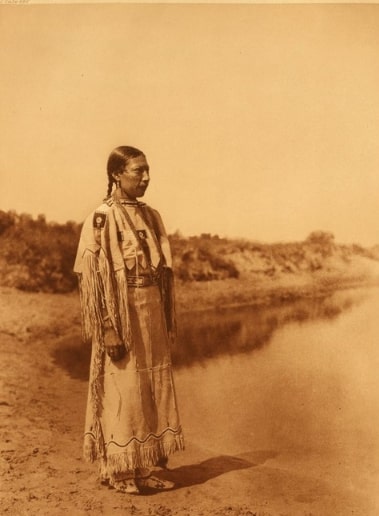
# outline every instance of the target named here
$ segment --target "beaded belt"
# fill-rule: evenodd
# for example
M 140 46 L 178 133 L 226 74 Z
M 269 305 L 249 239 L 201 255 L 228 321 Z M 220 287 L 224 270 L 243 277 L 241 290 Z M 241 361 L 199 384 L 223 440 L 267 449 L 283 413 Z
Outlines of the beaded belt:
M 127 285 L 133 287 L 145 287 L 155 285 L 159 284 L 158 283 L 158 276 L 152 276 L 154 277 L 146 276 L 127 276 Z

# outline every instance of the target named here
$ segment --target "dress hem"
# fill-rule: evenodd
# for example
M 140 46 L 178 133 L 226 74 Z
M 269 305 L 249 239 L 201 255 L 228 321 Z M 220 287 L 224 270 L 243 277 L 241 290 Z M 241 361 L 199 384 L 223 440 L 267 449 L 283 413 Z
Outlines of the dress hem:
M 154 434 L 149 434 L 145 440 L 141 441 L 136 438 L 134 438 L 125 445 L 119 445 L 112 441 L 104 445 L 103 453 L 99 449 L 94 434 L 90 433 L 85 433 L 84 444 L 84 459 L 89 462 L 93 462 L 97 459 L 103 459 L 106 463 L 106 468 L 109 475 L 116 474 L 140 468 L 145 468 L 153 466 L 158 462 L 160 458 L 167 457 L 177 451 L 184 450 L 184 440 L 181 428 L 175 430 L 168 428 L 158 436 Z M 121 451 L 114 453 L 104 452 L 110 446 L 119 446 Z

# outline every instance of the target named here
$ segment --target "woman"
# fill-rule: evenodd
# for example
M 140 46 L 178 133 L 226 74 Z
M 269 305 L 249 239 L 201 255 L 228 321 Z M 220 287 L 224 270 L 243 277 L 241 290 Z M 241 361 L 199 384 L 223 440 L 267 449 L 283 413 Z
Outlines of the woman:
M 175 327 L 171 257 L 168 239 L 158 212 L 136 199 L 143 196 L 150 181 L 149 168 L 145 155 L 139 150 L 132 147 L 122 146 L 113 150 L 108 160 L 108 195 L 104 202 L 84 223 L 74 269 L 78 274 L 81 300 L 84 340 L 92 339 L 92 351 L 84 443 L 84 457 L 91 462 L 99 458 L 101 480 L 119 491 L 138 494 L 143 487 L 165 489 L 173 487 L 172 483 L 151 475 L 151 468 L 158 465 L 164 467 L 170 454 L 183 448 L 183 438 L 177 410 L 171 367 L 169 343 L 174 339 Z

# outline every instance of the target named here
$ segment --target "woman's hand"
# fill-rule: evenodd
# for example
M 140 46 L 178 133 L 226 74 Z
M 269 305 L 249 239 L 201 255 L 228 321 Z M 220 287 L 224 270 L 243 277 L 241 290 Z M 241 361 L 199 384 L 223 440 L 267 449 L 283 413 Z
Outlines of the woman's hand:
M 106 351 L 111 360 L 115 362 L 121 360 L 125 355 L 125 349 L 124 344 L 120 343 L 120 339 L 116 332 L 113 328 L 109 327 L 104 330 L 104 343 Z

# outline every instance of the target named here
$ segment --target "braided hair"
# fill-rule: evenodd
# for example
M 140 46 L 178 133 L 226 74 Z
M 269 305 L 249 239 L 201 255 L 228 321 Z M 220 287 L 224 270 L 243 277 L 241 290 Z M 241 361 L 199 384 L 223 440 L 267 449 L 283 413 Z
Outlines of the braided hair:
M 131 158 L 135 158 L 139 156 L 145 156 L 143 152 L 136 148 L 129 146 L 119 146 L 112 151 L 108 159 L 107 166 L 108 185 L 107 194 L 107 198 L 111 195 L 113 184 L 117 182 L 112 175 L 116 173 L 120 173 L 124 170 L 128 163 Z

